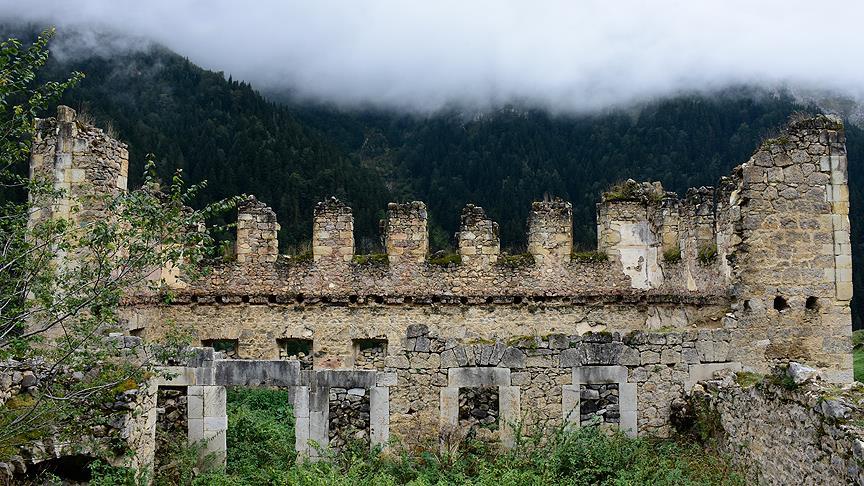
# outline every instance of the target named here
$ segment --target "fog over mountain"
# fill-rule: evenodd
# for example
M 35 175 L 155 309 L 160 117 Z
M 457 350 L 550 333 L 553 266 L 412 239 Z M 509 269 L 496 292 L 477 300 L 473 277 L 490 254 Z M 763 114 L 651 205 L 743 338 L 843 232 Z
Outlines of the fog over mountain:
M 269 91 L 289 91 L 299 97 L 351 106 L 361 105 L 427 111 L 454 104 L 479 108 L 513 101 L 568 112 L 588 111 L 692 91 L 709 91 L 738 83 L 834 92 L 855 100 L 864 99 L 864 64 L 856 61 L 864 44 L 864 32 L 859 27 L 864 14 L 864 3 L 854 0 L 823 2 L 792 0 L 686 2 L 673 0 L 608 2 L 603 0 L 534 2 L 493 0 L 413 2 L 395 0 L 343 1 L 332 0 L 239 2 L 224 0 L 173 1 L 79 0 L 0 0 L 0 21 L 21 21 L 83 32 L 74 44 L 54 47 L 66 55 L 140 46 L 150 40 L 161 43 L 209 69 L 218 69 Z M 122 41 L 109 42 L 87 32 L 122 32 Z

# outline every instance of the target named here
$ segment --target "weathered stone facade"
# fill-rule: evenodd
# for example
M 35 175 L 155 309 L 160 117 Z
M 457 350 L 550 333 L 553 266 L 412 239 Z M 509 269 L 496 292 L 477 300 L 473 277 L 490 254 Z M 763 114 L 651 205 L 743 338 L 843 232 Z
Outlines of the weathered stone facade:
M 702 432 L 712 434 L 722 448 L 749 476 L 752 483 L 776 485 L 801 484 L 864 484 L 864 429 L 862 425 L 864 389 L 860 383 L 841 387 L 817 381 L 798 385 L 770 376 L 766 378 L 749 376 L 745 374 L 719 373 L 715 379 L 701 382 L 696 386 L 688 406 L 694 408 Z
M 460 390 L 492 387 L 497 395 L 498 438 L 507 446 L 515 421 L 542 428 L 567 423 L 580 427 L 583 417 L 605 409 L 603 420 L 632 434 L 670 434 L 670 403 L 718 369 L 765 371 L 772 365 L 795 359 L 819 368 L 827 380 L 851 382 L 850 257 L 844 135 L 839 120 L 821 116 L 792 121 L 779 138 L 765 141 L 755 155 L 714 188 L 693 189 L 682 199 L 654 184 L 629 182 L 604 196 L 597 208 L 598 258 L 584 259 L 573 253 L 572 206 L 561 200 L 534 203 L 528 222 L 528 256 L 501 256 L 497 225 L 476 205 L 464 209 L 457 239 L 461 262 L 442 266 L 428 262 L 427 210 L 423 203 L 390 204 L 381 228 L 387 258 L 364 258 L 354 254 L 352 210 L 334 198 L 315 207 L 311 259 L 278 255 L 274 212 L 253 198 L 238 210 L 237 260 L 219 265 L 203 280 L 177 282 L 170 304 L 149 293 L 131 293 L 124 298 L 122 315 L 128 331 L 157 342 L 168 332 L 167 321 L 189 330 L 201 343 L 236 339 L 238 361 L 186 367 L 183 387 L 271 383 L 278 374 L 254 378 L 262 366 L 297 365 L 297 374 L 278 382 L 294 391 L 298 449 L 316 454 L 305 445 L 310 439 L 324 446 L 329 440 L 330 395 L 334 389 L 362 389 L 369 398 L 369 442 L 382 445 L 392 435 L 409 442 L 435 442 L 460 420 Z M 283 343 L 299 339 L 311 341 L 311 365 L 302 371 Z M 213 368 L 217 376 L 204 383 L 198 375 Z M 219 369 L 240 373 L 221 379 Z

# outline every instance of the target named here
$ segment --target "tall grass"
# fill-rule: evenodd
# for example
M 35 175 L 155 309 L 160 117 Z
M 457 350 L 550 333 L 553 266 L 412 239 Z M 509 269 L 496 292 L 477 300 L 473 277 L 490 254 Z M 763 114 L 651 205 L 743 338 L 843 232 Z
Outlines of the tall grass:
M 459 452 L 449 454 L 434 450 L 408 452 L 394 443 L 386 454 L 358 443 L 349 444 L 341 453 L 332 455 L 327 461 L 295 463 L 293 448 L 293 421 L 287 408 L 287 393 L 272 390 L 245 389 L 229 391 L 228 462 L 225 470 L 200 474 L 188 460 L 191 454 L 175 451 L 188 473 L 166 477 L 163 471 L 154 471 L 155 483 L 161 485 L 342 485 L 346 486 L 383 485 L 552 485 L 744 485 L 742 477 L 722 458 L 695 442 L 644 438 L 632 439 L 618 433 L 610 435 L 592 427 L 570 430 L 557 429 L 544 434 L 517 435 L 516 446 L 509 450 L 498 450 L 470 440 L 460 445 Z

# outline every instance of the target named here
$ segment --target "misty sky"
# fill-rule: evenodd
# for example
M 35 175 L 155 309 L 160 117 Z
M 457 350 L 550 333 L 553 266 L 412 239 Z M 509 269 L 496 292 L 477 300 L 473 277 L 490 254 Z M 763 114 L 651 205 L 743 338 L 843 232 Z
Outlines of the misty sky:
M 158 41 L 208 69 L 221 70 L 266 89 L 287 88 L 301 96 L 344 104 L 372 103 L 379 106 L 431 110 L 451 103 L 478 107 L 515 101 L 566 111 L 592 110 L 673 94 L 681 90 L 709 90 L 742 83 L 834 90 L 864 100 L 864 1 L 735 0 L 641 1 L 370 0 L 242 1 L 214 0 L 181 1 L 149 0 L 0 0 L 0 20 L 50 23 L 62 28 L 113 30 Z

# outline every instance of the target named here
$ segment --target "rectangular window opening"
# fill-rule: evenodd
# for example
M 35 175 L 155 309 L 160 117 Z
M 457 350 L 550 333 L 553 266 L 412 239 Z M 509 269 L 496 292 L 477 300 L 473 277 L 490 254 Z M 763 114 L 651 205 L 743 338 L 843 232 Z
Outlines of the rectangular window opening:
M 283 339 L 278 339 L 277 342 L 279 349 L 279 358 L 283 360 L 296 360 L 300 362 L 300 369 L 313 369 L 313 342 L 311 339 L 295 338 L 285 338 Z

